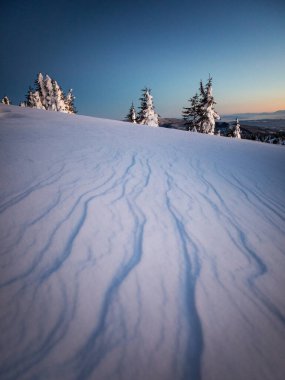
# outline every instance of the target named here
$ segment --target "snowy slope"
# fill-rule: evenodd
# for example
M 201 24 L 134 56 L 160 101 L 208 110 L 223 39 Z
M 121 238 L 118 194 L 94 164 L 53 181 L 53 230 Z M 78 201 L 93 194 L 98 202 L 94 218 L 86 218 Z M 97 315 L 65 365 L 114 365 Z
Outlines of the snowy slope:
M 0 142 L 1 172 L 0 199 L 1 254 L 0 279 L 0 380 L 21 379 L 87 379 L 158 380 L 162 379 L 221 380 L 285 380 L 285 263 L 284 250 L 285 188 L 284 173 L 285 149 L 280 146 L 129 124 L 120 122 L 9 106 L 0 106 Z

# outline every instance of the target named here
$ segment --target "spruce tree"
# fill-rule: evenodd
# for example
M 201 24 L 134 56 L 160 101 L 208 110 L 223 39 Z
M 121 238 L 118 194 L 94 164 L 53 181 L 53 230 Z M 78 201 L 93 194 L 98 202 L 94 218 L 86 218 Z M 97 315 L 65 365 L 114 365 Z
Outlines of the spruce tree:
M 194 97 L 189 100 L 190 104 L 190 107 L 185 107 L 182 112 L 185 123 L 189 128 L 190 131 L 195 130 L 201 133 L 214 134 L 215 126 L 215 120 L 220 118 L 216 112 L 214 108 L 215 103 L 212 93 L 212 79 L 210 76 L 207 83 L 204 87 L 202 80 L 200 82 L 199 95 L 196 93 Z
M 133 123 L 137 123 L 136 111 L 134 105 L 132 101 L 132 104 L 129 110 L 129 113 L 127 114 L 125 119 L 130 122 Z
M 31 86 L 29 86 L 29 89 L 26 95 L 26 99 L 25 103 L 27 107 L 35 108 L 34 107 L 33 91 L 33 90 Z
M 150 94 L 151 90 L 145 87 L 142 91 L 142 95 L 140 99 L 141 103 L 140 110 L 138 116 L 138 123 L 141 124 L 150 126 L 155 127 L 159 127 L 158 114 L 154 112 L 156 111 L 154 110 L 153 101 L 153 96 Z
M 42 101 L 41 99 L 38 91 L 34 91 L 36 92 L 32 93 L 33 105 L 34 108 L 40 109 L 44 109 L 44 106 L 42 105 Z
M 212 79 L 210 76 L 207 83 L 205 89 L 201 80 L 200 85 L 200 95 L 201 97 L 199 113 L 200 112 L 198 123 L 199 127 L 201 133 L 214 134 L 215 128 L 215 120 L 219 120 L 220 116 L 216 112 L 214 107 L 216 103 L 213 96 L 212 91 Z
M 236 122 L 234 126 L 233 127 L 232 132 L 232 136 L 235 138 L 241 139 L 241 133 L 240 126 L 238 118 L 236 118 Z
M 49 76 L 47 74 L 44 80 L 44 84 L 46 92 L 46 98 L 45 96 L 46 105 L 46 109 L 49 110 L 53 111 L 57 111 L 55 97 L 56 99 L 56 94 L 55 96 L 52 80 Z
M 41 101 L 43 109 L 48 109 L 47 106 L 46 97 L 47 99 L 47 92 L 44 80 L 42 73 L 38 73 L 37 78 L 35 81 L 35 91 L 38 91 Z
M 63 112 L 67 113 L 67 108 L 65 102 L 65 97 L 63 92 L 61 88 L 55 80 L 52 80 L 52 82 L 54 101 L 55 107 L 57 112 Z
M 197 131 L 197 124 L 199 117 L 199 112 L 200 102 L 199 95 L 196 93 L 190 100 L 189 98 L 190 106 L 191 107 L 184 107 L 182 113 L 183 119 L 185 120 L 185 124 L 188 128 L 189 131 Z
M 200 84 L 199 91 L 200 91 L 199 98 L 199 107 L 197 116 L 196 121 L 197 119 L 197 128 L 198 132 L 203 133 L 207 133 L 206 124 L 208 121 L 206 105 L 207 107 L 207 93 L 204 87 L 202 80 L 200 80 Z
M 71 89 L 70 88 L 65 99 L 65 103 L 66 111 L 67 113 L 71 113 L 76 114 L 77 112 L 77 111 L 74 104 L 75 96 L 73 94 L 73 90 Z
M 1 101 L 2 104 L 8 105 L 12 104 L 9 99 L 8 96 L 4 96 Z

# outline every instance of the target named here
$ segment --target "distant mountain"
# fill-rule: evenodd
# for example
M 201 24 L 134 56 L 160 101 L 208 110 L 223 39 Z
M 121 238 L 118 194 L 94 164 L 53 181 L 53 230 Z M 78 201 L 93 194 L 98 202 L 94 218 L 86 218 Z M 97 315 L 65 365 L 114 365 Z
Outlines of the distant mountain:
M 222 116 L 221 120 L 216 122 L 216 128 L 219 130 L 223 130 L 228 128 L 232 121 L 236 119 L 237 116 L 240 120 L 240 124 L 243 130 L 251 131 L 248 133 L 261 133 L 274 134 L 278 132 L 285 132 L 285 111 L 277 111 L 273 113 L 247 114 L 242 114 L 235 116 L 231 115 L 227 115 L 227 117 Z M 160 127 L 171 129 L 188 130 L 183 119 L 175 118 L 160 118 Z M 245 118 L 239 116 L 242 115 L 251 115 L 251 117 Z M 260 115 L 260 118 L 253 118 L 252 115 Z M 276 117 L 270 117 L 270 115 L 274 115 L 275 113 Z
M 160 117 L 159 122 L 160 127 L 169 128 L 174 129 L 185 130 L 189 129 L 185 126 L 185 122 L 183 119 L 175 118 L 161 118 Z
M 279 111 L 272 112 L 252 113 L 242 113 L 232 114 L 222 115 L 221 117 L 223 121 L 231 121 L 237 118 L 237 117 L 241 120 L 251 120 L 270 119 L 285 119 L 285 110 L 277 110 Z
M 241 113 L 233 114 L 221 115 L 221 122 L 231 122 L 238 118 L 241 122 L 247 122 L 242 124 L 251 125 L 257 125 L 261 127 L 267 126 L 268 127 L 273 127 L 278 129 L 280 126 L 283 130 L 285 126 L 285 110 L 278 110 L 274 112 L 250 113 Z M 178 129 L 185 130 L 186 128 L 184 124 L 184 120 L 177 118 L 160 118 L 160 125 L 161 127 Z M 269 121 L 274 120 L 274 125 Z M 262 124 L 259 122 L 262 121 Z

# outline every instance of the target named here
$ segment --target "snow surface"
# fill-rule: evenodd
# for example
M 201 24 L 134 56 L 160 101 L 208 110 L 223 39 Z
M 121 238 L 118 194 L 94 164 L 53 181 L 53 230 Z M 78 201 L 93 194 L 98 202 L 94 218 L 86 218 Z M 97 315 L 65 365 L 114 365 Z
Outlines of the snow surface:
M 0 276 L 0 380 L 27 379 L 119 379 L 264 380 L 285 380 L 285 288 L 284 225 L 285 213 L 284 148 L 255 142 L 199 134 L 25 108 L 0 105 L 0 122 L 1 192 L 0 197 L 1 257 Z

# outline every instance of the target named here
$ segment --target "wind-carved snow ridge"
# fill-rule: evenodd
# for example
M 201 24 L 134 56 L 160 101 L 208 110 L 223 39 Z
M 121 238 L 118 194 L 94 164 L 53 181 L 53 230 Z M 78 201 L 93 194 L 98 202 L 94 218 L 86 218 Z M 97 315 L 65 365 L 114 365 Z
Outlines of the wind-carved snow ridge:
M 113 121 L 0 105 L 0 150 L 1 170 L 0 193 L 0 379 L 80 380 L 84 379 L 193 380 L 285 380 L 284 354 L 285 348 L 285 254 L 285 184 L 282 175 L 285 153 L 282 147 L 158 128 L 151 128 Z
M 264 262 L 249 244 L 246 234 L 236 220 L 235 215 L 233 215 L 231 211 L 224 202 L 220 195 L 212 184 L 211 184 L 204 178 L 202 169 L 200 171 L 200 177 L 207 187 L 206 195 L 211 190 L 219 201 L 220 205 L 215 204 L 212 199 L 203 195 L 208 202 L 209 202 L 216 212 L 220 214 L 225 219 L 226 223 L 232 227 L 232 231 L 237 230 L 236 231 L 238 238 L 237 240 L 232 237 L 232 232 L 230 234 L 233 242 L 237 247 L 249 260 L 254 269 L 248 279 L 248 286 L 251 288 L 255 295 L 268 310 L 269 312 L 274 314 L 275 317 L 279 319 L 283 325 L 285 321 L 285 314 L 284 314 L 260 291 L 256 285 L 256 281 L 259 277 L 264 275 L 268 270 L 266 263 Z M 254 193 L 248 188 L 245 185 L 243 190 L 240 182 L 235 178 L 239 185 L 238 188 L 250 203 L 249 197 L 250 195 L 260 201 L 261 200 L 258 194 Z M 281 223 L 284 219 L 277 210 L 268 205 L 266 199 L 262 199 L 260 203 L 264 208 L 267 208 L 279 218 Z M 270 223 L 274 225 L 275 228 L 280 229 L 279 226 L 274 223 L 274 220 L 269 220 Z M 238 186 L 228 179 L 226 180 L 231 183 L 232 186 Z M 227 215 L 220 211 L 225 209 Z M 267 218 L 265 213 L 263 217 Z M 261 312 L 262 310 L 258 304 Z
M 127 190 L 129 180 L 129 175 L 132 169 L 137 171 L 136 155 L 134 155 L 131 162 L 122 178 L 122 182 L 123 186 L 122 193 L 116 201 L 124 197 L 126 200 L 130 212 L 134 218 L 133 245 L 132 255 L 123 261 L 114 275 L 108 287 L 103 299 L 97 325 L 90 335 L 87 341 L 76 356 L 75 361 L 76 365 L 75 370 L 78 374 L 78 378 L 83 379 L 87 379 L 108 352 L 103 342 L 107 327 L 107 316 L 113 300 L 120 287 L 128 275 L 141 260 L 143 236 L 146 219 L 141 209 L 136 204 L 136 198 L 143 192 L 143 188 L 147 185 L 151 171 L 149 167 L 143 185 L 140 183 L 132 185 L 130 191 Z
M 182 262 L 183 279 L 181 293 L 184 294 L 185 301 L 185 316 L 189 321 L 189 340 L 187 344 L 187 348 L 185 354 L 185 362 L 182 379 L 201 379 L 201 358 L 203 347 L 203 343 L 202 328 L 195 302 L 195 287 L 200 271 L 200 265 L 198 255 L 198 250 L 196 245 L 187 234 L 184 227 L 183 218 L 171 203 L 169 195 L 173 190 L 174 180 L 166 171 L 168 189 L 166 193 L 166 201 L 169 211 L 172 216 L 178 233 L 181 246 Z M 188 248 L 189 243 L 191 248 L 191 254 L 189 253 Z

